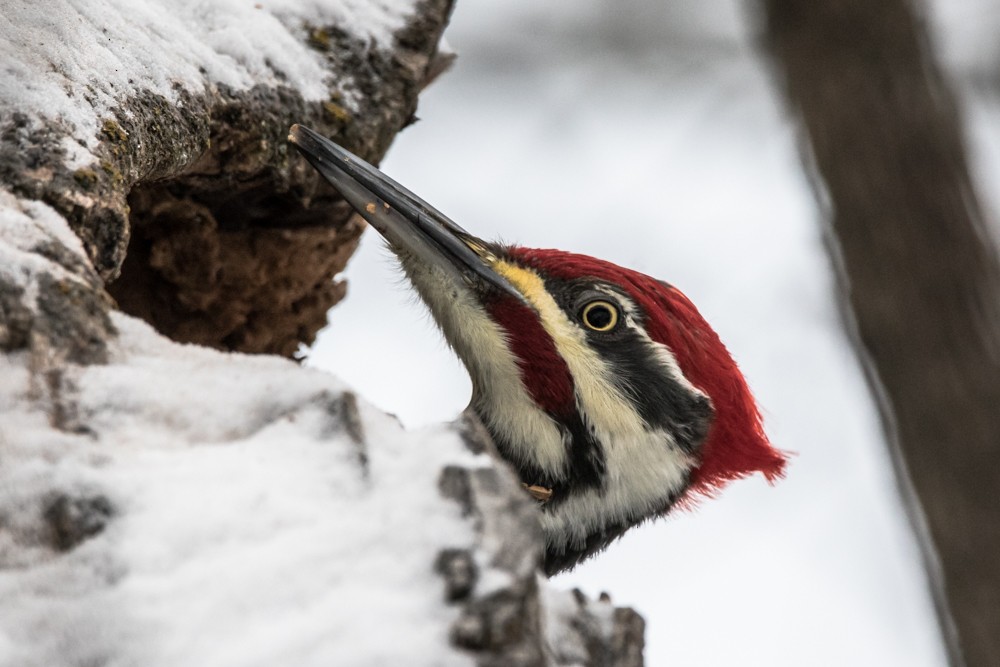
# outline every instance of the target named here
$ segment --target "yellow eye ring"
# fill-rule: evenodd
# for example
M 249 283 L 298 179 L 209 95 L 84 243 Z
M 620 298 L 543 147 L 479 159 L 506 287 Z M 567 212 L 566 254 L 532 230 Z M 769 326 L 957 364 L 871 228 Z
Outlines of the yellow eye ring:
M 607 301 L 601 300 L 594 300 L 585 305 L 581 312 L 580 318 L 585 326 L 592 330 L 600 332 L 606 332 L 612 330 L 617 326 L 619 319 L 619 312 L 617 307 L 613 304 Z

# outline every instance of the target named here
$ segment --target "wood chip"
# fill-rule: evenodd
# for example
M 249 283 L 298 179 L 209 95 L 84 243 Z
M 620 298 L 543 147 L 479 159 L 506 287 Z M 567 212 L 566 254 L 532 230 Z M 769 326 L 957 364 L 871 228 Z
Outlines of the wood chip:
M 532 497 L 543 503 L 547 502 L 553 497 L 553 489 L 548 488 L 537 485 L 533 485 L 523 484 L 524 487 Z

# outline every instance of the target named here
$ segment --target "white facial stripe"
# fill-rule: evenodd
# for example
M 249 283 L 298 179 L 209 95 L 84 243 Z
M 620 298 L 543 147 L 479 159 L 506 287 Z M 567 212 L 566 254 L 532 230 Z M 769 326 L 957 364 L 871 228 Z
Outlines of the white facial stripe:
M 693 385 L 683 373 L 679 366 L 673 353 L 667 346 L 652 340 L 641 327 L 638 330 L 645 340 L 647 344 L 654 350 L 657 357 L 670 375 L 672 379 L 690 393 L 706 397 L 707 399 L 707 394 Z
M 561 431 L 555 422 L 535 404 L 523 386 L 517 361 L 509 349 L 505 333 L 485 312 L 475 295 L 464 285 L 456 285 L 452 277 L 439 269 L 407 256 L 400 256 L 403 268 L 443 331 L 446 339 L 466 365 L 473 383 L 473 400 L 488 429 L 509 444 L 511 458 L 541 467 L 557 477 L 561 477 L 567 465 L 567 454 Z
M 601 531 L 608 525 L 631 523 L 641 517 L 652 516 L 666 508 L 672 498 L 678 497 L 687 484 L 688 474 L 696 464 L 695 459 L 678 447 L 672 433 L 660 429 L 648 430 L 644 424 L 637 430 L 626 432 L 612 430 L 598 420 L 592 424 L 595 437 L 604 449 L 606 470 L 603 487 L 574 493 L 552 511 L 543 514 L 542 521 L 548 543 L 558 551 L 565 551 L 568 547 L 583 548 L 588 535 Z M 635 413 L 635 421 L 642 423 L 641 417 Z

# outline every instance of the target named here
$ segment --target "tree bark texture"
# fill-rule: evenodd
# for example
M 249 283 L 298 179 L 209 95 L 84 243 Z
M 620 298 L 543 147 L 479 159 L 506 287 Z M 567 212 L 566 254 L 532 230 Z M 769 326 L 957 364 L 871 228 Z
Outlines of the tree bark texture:
M 914 6 L 905 0 L 763 0 L 765 37 L 791 105 L 804 128 L 819 195 L 830 219 L 831 249 L 854 339 L 882 413 L 903 495 L 922 545 L 952 665 L 984 667 L 1000 664 L 1000 325 L 1000 265 L 972 185 L 954 98 L 937 66 L 924 26 Z
M 427 0 L 394 36 L 392 48 L 380 48 L 338 25 L 334 16 L 324 23 L 287 26 L 288 31 L 310 46 L 330 72 L 329 99 L 309 100 L 294 85 L 281 83 L 282 74 L 247 88 L 237 88 L 208 79 L 198 90 L 177 86 L 177 99 L 169 99 L 137 75 L 93 130 L 99 142 L 93 164 L 67 166 L 66 143 L 77 129 L 41 109 L 20 109 L 16 101 L 0 100 L 0 180 L 13 194 L 43 201 L 64 215 L 84 244 L 91 263 L 121 310 L 142 318 L 174 340 L 246 352 L 263 352 L 291 356 L 326 323 L 326 312 L 344 296 L 347 285 L 335 279 L 355 249 L 363 225 L 344 202 L 286 143 L 287 129 L 295 122 L 309 125 L 377 164 L 397 132 L 413 120 L 419 92 L 451 57 L 439 55 L 437 47 L 451 10 L 452 0 Z M 68 81 L 71 96 L 87 99 L 87 81 Z M 12 7 L 12 30 L 18 29 L 19 11 L 30 21 L 30 9 Z M 63 2 L 52 11 L 65 11 Z

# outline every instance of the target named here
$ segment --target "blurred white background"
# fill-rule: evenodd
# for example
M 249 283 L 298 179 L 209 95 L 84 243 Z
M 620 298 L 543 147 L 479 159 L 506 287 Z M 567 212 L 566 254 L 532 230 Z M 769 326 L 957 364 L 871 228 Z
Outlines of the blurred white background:
M 455 67 L 423 94 L 418 124 L 400 134 L 382 168 L 476 234 L 537 247 L 556 247 L 599 256 L 667 280 L 688 293 L 739 360 L 765 412 L 768 430 L 777 447 L 796 452 L 785 481 L 771 488 L 759 478 L 735 483 L 721 498 L 632 532 L 602 555 L 555 581 L 594 594 L 606 589 L 617 604 L 633 606 L 647 619 L 647 665 L 930 667 L 946 664 L 915 544 L 903 517 L 875 410 L 838 316 L 830 263 L 822 244 L 822 221 L 800 166 L 794 130 L 766 64 L 755 49 L 754 23 L 739 0 L 572 0 L 480 2 L 459 0 L 447 41 L 460 55 Z M 347 273 L 351 290 L 310 354 L 309 364 L 327 369 L 354 386 L 363 396 L 413 426 L 452 419 L 466 406 L 470 391 L 468 378 L 410 292 L 375 233 L 368 233 Z M 964 98 L 971 149 L 988 212 L 997 210 L 1000 143 L 998 101 L 1000 7 L 984 0 L 939 0 L 932 8 L 937 44 Z

